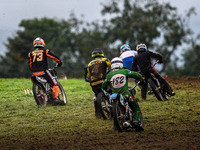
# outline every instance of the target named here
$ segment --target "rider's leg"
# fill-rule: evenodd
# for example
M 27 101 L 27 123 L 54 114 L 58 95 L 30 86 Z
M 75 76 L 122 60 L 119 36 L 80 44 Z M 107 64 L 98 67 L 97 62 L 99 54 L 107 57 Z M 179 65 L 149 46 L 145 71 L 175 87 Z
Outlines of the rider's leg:
M 142 85 L 141 92 L 141 96 L 143 100 L 146 100 L 147 88 L 147 82 L 146 82 Z
M 52 87 L 52 91 L 53 97 L 55 102 L 60 102 L 59 99 L 59 89 L 57 81 L 51 74 L 48 70 L 44 71 L 46 72 L 44 76 L 43 74 L 44 77 L 50 85 Z
M 52 87 L 52 91 L 54 98 L 54 99 L 58 100 L 59 98 L 59 87 L 56 85 Z
M 98 89 L 100 89 L 102 85 L 102 83 L 94 86 L 92 86 L 93 93 L 94 92 L 95 93 L 95 97 L 93 98 L 94 102 L 95 114 L 95 115 L 98 119 L 100 117 L 100 113 L 98 109 L 97 99 L 98 91 L 99 93 Z
M 144 130 L 143 125 L 143 123 L 141 119 L 142 116 L 140 108 L 136 100 L 133 100 L 132 96 L 129 96 L 129 105 L 132 110 L 134 113 L 134 117 L 133 117 L 134 119 L 133 123 L 136 131 L 143 131 Z

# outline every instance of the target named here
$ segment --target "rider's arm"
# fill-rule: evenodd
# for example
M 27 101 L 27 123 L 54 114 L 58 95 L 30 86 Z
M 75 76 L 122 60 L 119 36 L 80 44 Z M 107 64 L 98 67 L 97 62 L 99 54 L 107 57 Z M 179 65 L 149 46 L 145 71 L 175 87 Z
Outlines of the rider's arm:
M 32 72 L 32 60 L 30 55 L 32 54 L 30 53 L 28 54 L 28 58 L 29 62 L 28 60 L 29 68 Z
M 107 89 L 110 83 L 110 80 L 109 82 L 106 78 L 102 85 L 102 87 L 104 90 L 108 90 Z
M 57 62 L 60 67 L 62 64 L 61 60 L 55 55 L 52 53 L 47 49 L 46 52 L 46 56 Z
M 161 62 L 162 62 L 163 59 L 161 55 L 160 54 L 149 51 L 150 55 L 154 58 L 158 59 L 160 63 Z
M 127 76 L 135 79 L 141 81 L 143 81 L 143 78 L 141 74 L 133 71 L 128 71 L 128 72 Z
M 85 69 L 85 81 L 89 82 L 90 80 L 90 74 L 89 67 L 88 67 L 86 68 Z
M 111 67 L 111 61 L 107 58 L 102 58 L 102 60 L 106 62 L 107 66 L 107 67 Z
M 133 61 L 131 71 L 138 71 L 137 63 L 134 57 Z

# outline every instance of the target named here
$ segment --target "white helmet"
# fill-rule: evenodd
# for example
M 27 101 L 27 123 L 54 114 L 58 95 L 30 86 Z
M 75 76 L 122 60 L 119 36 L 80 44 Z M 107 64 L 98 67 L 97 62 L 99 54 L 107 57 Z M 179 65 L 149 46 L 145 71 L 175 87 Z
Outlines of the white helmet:
M 44 47 L 45 45 L 45 43 L 43 39 L 39 37 L 37 37 L 33 42 L 33 46 L 36 47 Z
M 111 62 L 111 70 L 113 70 L 123 68 L 123 62 L 121 58 L 117 57 L 116 57 L 112 59 Z
M 141 43 L 136 46 L 136 49 L 139 53 L 140 49 L 142 53 L 143 52 L 147 51 L 147 46 L 145 44 Z

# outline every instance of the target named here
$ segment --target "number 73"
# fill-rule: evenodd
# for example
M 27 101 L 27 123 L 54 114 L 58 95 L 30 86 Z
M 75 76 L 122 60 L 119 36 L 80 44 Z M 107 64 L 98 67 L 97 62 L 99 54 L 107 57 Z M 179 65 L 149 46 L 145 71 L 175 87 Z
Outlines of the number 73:
M 34 52 L 32 53 L 33 57 L 33 62 L 35 62 L 35 60 L 38 61 L 42 61 L 43 59 L 43 53 L 41 52 Z

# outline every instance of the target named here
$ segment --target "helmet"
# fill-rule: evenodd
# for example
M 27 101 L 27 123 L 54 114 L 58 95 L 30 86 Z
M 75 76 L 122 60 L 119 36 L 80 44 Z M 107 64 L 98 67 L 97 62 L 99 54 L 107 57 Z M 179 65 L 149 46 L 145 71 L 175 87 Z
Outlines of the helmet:
M 111 70 L 113 70 L 123 68 L 123 62 L 121 58 L 117 57 L 116 57 L 112 59 L 111 62 Z
M 124 51 L 131 50 L 130 46 L 127 44 L 125 44 L 120 47 L 120 52 L 122 52 L 123 54 Z
M 136 46 L 136 50 L 139 52 L 143 52 L 147 51 L 147 46 L 145 44 L 141 43 Z
M 104 57 L 104 53 L 103 50 L 102 50 L 98 48 L 94 49 L 96 50 L 93 50 L 92 54 L 92 58 L 100 57 Z
M 37 37 L 33 42 L 33 46 L 36 47 L 44 47 L 45 45 L 45 43 L 43 39 L 39 37 Z

